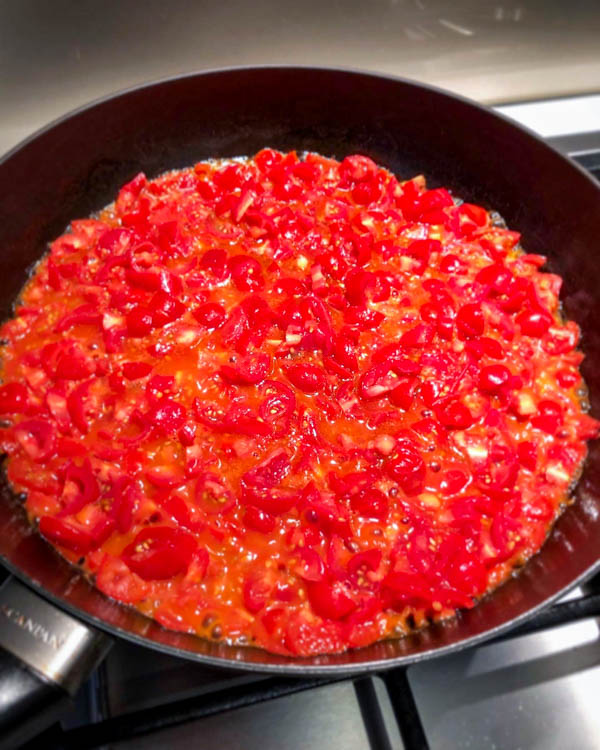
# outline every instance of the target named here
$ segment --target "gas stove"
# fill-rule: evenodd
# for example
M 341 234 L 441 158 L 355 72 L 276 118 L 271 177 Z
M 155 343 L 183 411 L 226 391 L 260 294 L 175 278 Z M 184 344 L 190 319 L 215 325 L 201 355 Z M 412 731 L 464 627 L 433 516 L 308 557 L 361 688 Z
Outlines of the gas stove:
M 200 743 L 205 750 L 239 749 L 248 750 L 327 748 L 331 750 L 390 750 L 397 747 L 406 750 L 526 750 L 572 747 L 582 750 L 596 750 L 600 745 L 600 714 L 597 709 L 597 696 L 600 685 L 600 635 L 596 618 L 600 617 L 600 576 L 518 629 L 490 643 L 453 655 L 371 677 L 299 680 L 208 668 L 119 641 L 80 692 L 69 715 L 26 747 L 48 750 L 96 748 L 152 750 L 168 746 L 176 750 Z M 548 139 L 557 147 L 568 151 L 576 161 L 600 181 L 600 133 L 588 128 L 588 132 Z M 505 109 L 505 114 L 531 122 L 531 106 Z M 538 114 L 546 104 L 535 105 Z M 600 125 L 600 117 L 589 120 Z

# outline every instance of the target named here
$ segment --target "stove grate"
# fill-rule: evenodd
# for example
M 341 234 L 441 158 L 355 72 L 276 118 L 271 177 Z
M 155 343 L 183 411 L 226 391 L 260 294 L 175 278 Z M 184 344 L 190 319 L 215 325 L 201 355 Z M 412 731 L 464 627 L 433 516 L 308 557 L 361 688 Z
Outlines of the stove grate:
M 230 687 L 215 692 L 104 719 L 98 722 L 66 730 L 57 725 L 27 745 L 28 749 L 82 750 L 107 746 L 192 721 L 350 679 L 346 677 L 296 679 L 283 677 L 269 677 L 258 682 Z M 405 668 L 397 668 L 381 674 L 399 727 L 405 750 L 428 750 L 428 744 Z M 593 593 L 554 605 L 541 612 L 521 626 L 486 643 L 518 637 L 569 624 L 585 618 L 600 617 L 600 593 Z M 361 712 L 372 750 L 388 750 L 391 746 L 377 699 L 372 677 L 360 677 L 353 680 Z

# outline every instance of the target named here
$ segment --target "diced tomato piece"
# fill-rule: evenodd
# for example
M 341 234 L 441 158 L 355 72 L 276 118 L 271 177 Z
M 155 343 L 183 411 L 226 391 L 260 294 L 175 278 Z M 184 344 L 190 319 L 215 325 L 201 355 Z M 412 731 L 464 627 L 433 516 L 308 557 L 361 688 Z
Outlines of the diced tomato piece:
M 245 581 L 242 589 L 244 605 L 249 612 L 255 614 L 265 607 L 269 599 L 272 587 L 266 582 L 266 571 L 262 576 L 260 571 L 257 571 Z
M 425 475 L 425 464 L 423 459 L 413 445 L 407 441 L 399 441 L 396 446 L 392 454 L 388 458 L 385 465 L 385 469 L 388 475 L 398 483 L 404 492 L 408 495 L 415 495 L 422 491 Z
M 165 580 L 187 571 L 196 549 L 196 541 L 192 535 L 180 529 L 166 526 L 156 526 L 143 529 L 137 534 L 132 543 L 126 546 L 121 555 L 123 560 L 130 569 L 146 581 L 155 580 Z
M 40 533 L 50 541 L 73 552 L 85 554 L 93 548 L 94 544 L 94 539 L 91 533 L 83 528 L 63 519 L 50 516 L 44 516 L 40 519 L 39 526 Z
M 195 498 L 196 505 L 209 514 L 223 514 L 231 510 L 237 503 L 237 499 L 235 495 L 226 484 L 224 479 L 221 479 L 214 474 L 208 473 L 204 473 L 198 479 L 196 483 Z
M 382 557 L 382 551 L 379 549 L 369 549 L 355 554 L 350 560 L 348 564 L 348 572 L 352 574 L 356 574 L 362 571 L 374 571 L 378 569 L 381 563 Z
M 64 485 L 61 500 L 64 504 L 60 515 L 72 515 L 77 513 L 86 505 L 94 502 L 98 499 L 100 492 L 100 488 L 97 480 L 92 470 L 89 458 L 87 458 L 80 467 L 73 463 L 67 467 L 64 478 Z
M 28 400 L 28 394 L 26 386 L 21 383 L 15 382 L 10 382 L 0 386 L 0 414 L 22 414 L 26 412 Z
M 152 372 L 152 365 L 146 362 L 127 362 L 123 364 L 123 374 L 126 379 L 131 380 L 137 380 L 147 376 Z
M 259 464 L 247 472 L 242 476 L 242 480 L 248 485 L 264 488 L 273 487 L 279 484 L 289 472 L 291 468 L 289 458 L 286 452 L 281 449 L 272 454 Z
M 284 638 L 284 643 L 290 653 L 299 656 L 307 656 L 312 654 L 329 653 L 335 653 L 345 649 L 345 644 L 342 634 L 342 629 L 339 623 L 328 621 L 320 623 L 310 622 L 300 613 L 291 617 L 287 626 Z
M 222 305 L 215 303 L 206 303 L 193 310 L 192 313 L 196 320 L 203 326 L 208 329 L 217 329 L 225 322 L 226 316 L 226 312 Z
M 119 601 L 130 604 L 134 604 L 142 600 L 147 596 L 149 588 L 146 582 L 134 573 L 130 569 L 123 561 L 110 555 L 106 555 L 96 574 L 95 582 L 97 587 L 105 594 Z
M 163 397 L 155 402 L 151 407 L 148 416 L 149 424 L 162 434 L 168 435 L 176 433 L 179 428 L 184 424 L 186 417 L 185 409 L 177 402 L 167 397 Z
M 231 258 L 228 263 L 228 267 L 235 285 L 241 291 L 259 291 L 264 285 L 264 279 L 260 265 L 255 259 L 247 255 L 238 255 Z
M 351 508 L 366 518 L 372 518 L 383 521 L 388 517 L 389 509 L 389 501 L 385 494 L 376 488 L 364 489 L 351 496 L 350 500 Z
M 292 384 L 302 391 L 308 393 L 313 393 L 322 391 L 325 387 L 327 382 L 327 378 L 322 368 L 317 365 L 308 363 L 293 365 L 286 370 L 286 374 Z
M 15 437 L 25 452 L 32 460 L 40 462 L 46 460 L 54 453 L 56 444 L 56 438 L 54 429 L 51 423 L 38 419 L 24 420 L 14 427 L 14 433 Z
M 276 523 L 275 517 L 270 513 L 250 505 L 245 508 L 244 520 L 247 527 L 255 531 L 265 534 L 267 534 L 274 530 Z
M 340 582 L 329 583 L 324 581 L 307 581 L 306 585 L 309 601 L 314 612 L 321 617 L 326 619 L 339 620 L 346 616 L 356 609 L 358 603 L 350 595 L 344 585 Z
M 288 512 L 298 504 L 299 498 L 299 493 L 293 490 L 289 490 L 276 488 L 268 488 L 244 487 L 242 491 L 242 499 L 245 505 L 249 505 L 265 512 L 270 515 L 277 516 Z
M 130 531 L 132 525 L 135 506 L 139 498 L 139 491 L 130 477 L 124 476 L 114 481 L 111 491 L 111 495 L 113 499 L 110 511 L 112 516 L 115 520 L 118 530 L 124 534 Z
M 254 385 L 264 380 L 269 373 L 271 362 L 269 355 L 260 353 L 262 354 L 251 355 L 241 358 L 233 365 L 225 365 L 220 368 L 220 374 L 227 382 L 240 385 Z
M 296 569 L 296 573 L 305 580 L 315 582 L 324 581 L 326 572 L 325 564 L 320 556 L 314 549 L 308 548 L 300 548 L 297 553 L 300 559 Z

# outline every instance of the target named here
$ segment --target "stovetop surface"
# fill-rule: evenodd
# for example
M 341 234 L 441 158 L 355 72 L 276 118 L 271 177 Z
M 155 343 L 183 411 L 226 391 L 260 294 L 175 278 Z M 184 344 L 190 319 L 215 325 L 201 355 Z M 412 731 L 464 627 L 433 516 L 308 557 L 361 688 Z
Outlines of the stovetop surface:
M 210 699 L 217 694 L 229 695 L 233 706 L 237 696 L 253 683 L 268 683 L 272 678 L 208 669 L 120 641 L 86 685 L 76 707 L 58 731 L 48 733 L 32 747 L 46 749 L 98 747 L 144 750 L 189 748 L 200 741 L 206 750 L 255 750 L 321 748 L 332 750 L 387 750 L 391 748 L 425 750 L 425 746 L 412 743 L 404 746 L 383 680 L 377 677 L 320 686 L 317 680 L 312 689 L 211 716 Z M 596 750 L 600 745 L 600 717 L 597 707 L 600 667 L 599 629 L 594 618 L 490 644 L 408 668 L 406 676 L 431 750 L 560 750 L 568 746 L 582 750 Z M 91 722 L 99 721 L 109 741 L 99 744 Z M 363 717 L 364 710 L 381 716 L 377 737 L 373 739 L 373 716 Z M 209 706 L 205 716 L 194 720 L 194 713 Z M 576 589 L 567 599 L 576 600 L 583 592 Z M 600 580 L 587 588 L 600 593 Z M 371 702 L 365 700 L 364 690 L 371 690 Z M 153 730 L 142 734 L 143 726 Z

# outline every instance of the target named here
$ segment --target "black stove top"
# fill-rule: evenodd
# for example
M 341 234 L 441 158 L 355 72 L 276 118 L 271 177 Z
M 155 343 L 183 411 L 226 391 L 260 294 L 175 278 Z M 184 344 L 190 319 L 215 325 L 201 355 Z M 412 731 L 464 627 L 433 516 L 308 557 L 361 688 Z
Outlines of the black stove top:
M 571 154 L 571 157 L 591 174 L 600 182 L 600 147 L 599 149 L 577 154 Z M 600 133 L 597 134 L 598 141 L 600 141 Z

